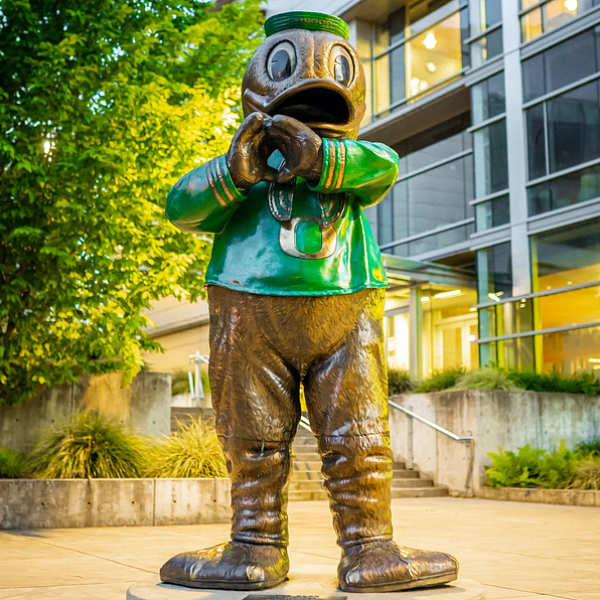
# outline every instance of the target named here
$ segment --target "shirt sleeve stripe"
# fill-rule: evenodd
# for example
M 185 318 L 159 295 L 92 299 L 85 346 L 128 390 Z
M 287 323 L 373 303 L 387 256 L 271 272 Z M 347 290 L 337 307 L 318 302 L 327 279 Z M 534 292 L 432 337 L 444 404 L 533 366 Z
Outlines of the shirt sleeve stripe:
M 218 159 L 214 159 L 208 163 L 206 171 L 209 185 L 213 194 L 219 203 L 223 208 L 230 208 L 230 206 L 222 196 L 220 191 L 216 185 L 215 176 L 213 172 L 214 164 Z

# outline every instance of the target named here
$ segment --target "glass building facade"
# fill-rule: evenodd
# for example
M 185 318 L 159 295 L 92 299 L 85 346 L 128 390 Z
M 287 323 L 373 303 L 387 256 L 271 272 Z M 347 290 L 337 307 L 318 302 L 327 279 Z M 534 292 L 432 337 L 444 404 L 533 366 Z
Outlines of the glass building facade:
M 380 205 L 368 209 L 368 217 L 386 261 L 391 282 L 385 318 L 386 350 L 390 366 L 424 377 L 434 371 L 459 366 L 470 368 L 489 364 L 548 372 L 555 370 L 568 374 L 584 370 L 600 375 L 600 0 L 359 0 L 351 3 L 334 0 L 330 6 L 303 4 L 303 8 L 333 12 L 350 22 L 352 40 L 364 64 L 368 82 L 368 110 L 359 137 L 391 145 L 400 155 L 399 179 Z

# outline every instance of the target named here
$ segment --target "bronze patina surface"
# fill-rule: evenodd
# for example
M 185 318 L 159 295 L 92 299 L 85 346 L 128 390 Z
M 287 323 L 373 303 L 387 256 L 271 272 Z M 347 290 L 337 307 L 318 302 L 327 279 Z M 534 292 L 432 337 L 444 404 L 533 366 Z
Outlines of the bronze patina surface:
M 317 13 L 284 13 L 265 25 L 269 36 L 251 59 L 243 81 L 243 102 L 246 118 L 233 139 L 229 152 L 183 177 L 168 195 L 167 214 L 180 229 L 216 233 L 207 279 L 210 310 L 210 377 L 217 432 L 223 448 L 232 485 L 232 541 L 215 547 L 176 555 L 161 568 L 162 581 L 198 588 L 257 590 L 273 587 L 285 580 L 289 569 L 288 546 L 287 489 L 291 466 L 291 447 L 301 415 L 299 392 L 303 384 L 311 424 L 323 463 L 322 469 L 342 557 L 338 569 L 339 587 L 346 592 L 384 592 L 440 585 L 457 579 L 458 561 L 446 554 L 399 547 L 392 540 L 391 509 L 392 458 L 387 420 L 387 377 L 382 328 L 386 282 L 380 255 L 362 209 L 381 200 L 396 180 L 398 156 L 384 145 L 355 141 L 364 111 L 365 79 L 357 54 L 347 41 L 347 26 L 338 18 Z

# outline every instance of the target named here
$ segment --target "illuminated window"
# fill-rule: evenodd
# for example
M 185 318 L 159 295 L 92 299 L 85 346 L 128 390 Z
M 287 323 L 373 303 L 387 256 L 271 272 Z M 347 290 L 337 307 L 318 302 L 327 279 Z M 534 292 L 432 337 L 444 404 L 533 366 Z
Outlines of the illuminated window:
M 428 30 L 414 37 L 406 43 L 406 84 L 407 96 L 414 96 L 441 82 L 449 79 L 462 69 L 460 19 L 459 13 L 455 13 L 445 20 Z
M 468 288 L 433 288 L 423 290 L 421 298 L 422 316 L 423 368 L 425 375 L 442 370 L 456 368 L 477 369 L 479 365 L 479 356 L 477 343 L 477 313 L 472 310 L 472 305 L 476 303 L 476 291 Z
M 410 354 L 409 339 L 409 316 L 408 307 L 405 311 L 395 314 L 385 316 L 384 323 L 385 349 L 388 366 L 390 368 L 408 371 L 410 367 L 409 354 Z
M 535 292 L 600 281 L 600 220 L 596 219 L 579 224 L 536 235 L 531 238 L 532 258 L 532 287 Z M 596 302 L 600 312 L 600 297 Z
M 374 60 L 373 65 L 374 112 L 376 117 L 399 106 L 414 97 L 418 97 L 454 80 L 468 62 L 462 40 L 468 38 L 468 13 L 466 5 L 462 7 L 458 0 L 436 2 L 437 9 L 429 12 L 429 3 L 418 1 L 401 8 L 391 14 L 385 26 L 378 30 L 373 43 Z
M 502 3 L 497 0 L 479 0 L 477 6 L 480 12 L 476 17 L 478 21 L 471 24 L 471 31 L 473 35 L 473 39 L 471 43 L 471 50 L 472 66 L 476 67 L 503 52 L 502 29 L 501 25 L 502 19 Z
M 568 22 L 594 7 L 600 5 L 600 0 L 548 0 L 540 5 L 537 1 L 529 0 L 522 0 L 521 5 L 523 12 L 521 19 L 522 40 L 525 42 L 529 41 Z M 530 10 L 526 10 L 533 6 Z

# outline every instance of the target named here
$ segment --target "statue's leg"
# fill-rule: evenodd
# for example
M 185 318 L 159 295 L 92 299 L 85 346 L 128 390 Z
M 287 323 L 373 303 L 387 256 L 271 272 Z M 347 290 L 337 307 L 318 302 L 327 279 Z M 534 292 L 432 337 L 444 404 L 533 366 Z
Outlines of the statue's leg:
M 290 470 L 290 447 L 300 416 L 299 389 L 299 375 L 289 368 L 264 339 L 251 305 L 257 300 L 245 294 L 214 286 L 209 288 L 210 313 L 210 346 L 211 350 L 210 377 L 213 406 L 215 410 L 217 432 L 225 454 L 231 485 L 233 518 L 230 542 L 204 550 L 183 553 L 168 561 L 161 570 L 161 580 L 191 587 L 242 590 L 257 590 L 275 586 L 285 580 L 289 567 L 288 554 L 287 486 Z
M 304 381 L 310 420 L 318 441 L 326 490 L 329 496 L 338 542 L 342 549 L 342 558 L 338 568 L 339 585 L 342 590 L 350 592 L 381 592 L 439 585 L 457 579 L 458 561 L 446 554 L 399 547 L 392 541 L 391 490 L 393 467 L 388 426 L 387 380 L 382 328 L 384 296 L 382 291 L 371 290 L 353 295 L 362 310 L 356 310 L 356 322 L 343 343 L 327 357 L 311 366 Z

